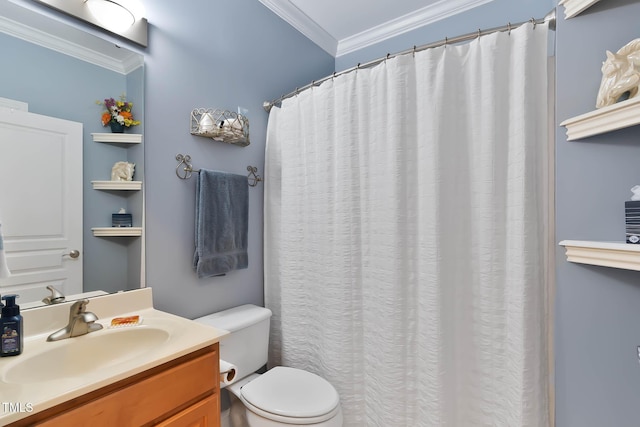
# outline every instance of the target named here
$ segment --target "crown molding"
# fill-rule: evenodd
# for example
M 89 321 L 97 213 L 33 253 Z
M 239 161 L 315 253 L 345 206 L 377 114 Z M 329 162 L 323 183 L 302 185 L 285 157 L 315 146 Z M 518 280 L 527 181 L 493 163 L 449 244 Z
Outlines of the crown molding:
M 132 55 L 124 59 L 120 59 L 88 47 L 83 46 L 72 41 L 67 38 L 60 37 L 54 34 L 40 30 L 31 26 L 14 21 L 3 16 L 0 16 L 0 32 L 55 51 L 110 70 L 125 75 L 143 65 L 144 61 L 141 55 Z
M 121 65 L 122 71 L 125 75 L 131 72 L 144 65 L 144 55 L 132 54 L 128 56 L 119 62 Z
M 292 26 L 299 31 L 317 45 L 334 57 L 336 56 L 338 41 L 334 38 L 326 31 L 289 1 L 275 0 L 258 0 L 265 6 Z
M 563 5 L 565 9 L 565 19 L 568 19 L 574 17 L 582 12 L 600 0 L 560 0 L 558 5 Z
M 341 56 L 381 42 L 399 35 L 447 18 L 493 1 L 495 0 L 441 0 L 441 1 L 379 25 L 370 29 L 346 38 L 339 41 L 336 56 Z
M 443 0 L 381 24 L 375 27 L 338 41 L 330 34 L 288 0 L 260 0 L 260 2 L 324 50 L 334 57 L 344 55 L 427 25 L 490 2 L 495 0 Z

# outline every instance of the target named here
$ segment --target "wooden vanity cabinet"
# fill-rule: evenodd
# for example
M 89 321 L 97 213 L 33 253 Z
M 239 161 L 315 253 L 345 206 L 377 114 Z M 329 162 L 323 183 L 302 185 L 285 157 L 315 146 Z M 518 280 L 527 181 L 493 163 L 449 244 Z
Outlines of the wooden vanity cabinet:
M 111 427 L 115 426 L 122 427 L 158 426 L 169 427 L 220 427 L 219 372 L 219 362 L 218 343 L 139 374 L 25 418 L 9 425 L 14 427 L 23 426 L 64 427 L 72 426 Z
M 217 395 L 212 395 L 191 406 L 175 415 L 169 419 L 158 424 L 159 427 L 220 427 L 220 419 L 219 400 Z M 214 411 L 216 415 L 212 418 Z

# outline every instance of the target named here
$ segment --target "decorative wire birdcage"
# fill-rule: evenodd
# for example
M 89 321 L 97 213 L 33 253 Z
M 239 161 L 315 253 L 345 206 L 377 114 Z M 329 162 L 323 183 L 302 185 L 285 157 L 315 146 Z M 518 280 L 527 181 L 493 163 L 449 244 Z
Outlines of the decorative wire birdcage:
M 250 144 L 249 135 L 249 121 L 245 116 L 226 110 L 206 108 L 196 108 L 191 113 L 190 133 L 194 135 L 206 137 L 219 141 L 242 146 L 246 146 Z

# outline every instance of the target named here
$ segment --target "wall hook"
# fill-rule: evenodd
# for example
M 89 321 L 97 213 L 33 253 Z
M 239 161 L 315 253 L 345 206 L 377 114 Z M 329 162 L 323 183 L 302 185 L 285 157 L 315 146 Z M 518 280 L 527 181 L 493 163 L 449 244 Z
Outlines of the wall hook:
M 254 187 L 258 185 L 258 183 L 262 181 L 262 178 L 258 175 L 257 174 L 258 168 L 254 166 L 247 166 L 247 171 L 249 171 L 248 180 L 248 185 L 252 187 Z
M 177 176 L 181 179 L 185 180 L 191 178 L 193 172 L 194 172 L 193 168 L 191 164 L 191 159 L 190 155 L 176 154 L 176 160 L 179 161 L 175 171 Z M 181 170 L 180 168 L 183 164 L 184 166 Z M 182 173 L 179 171 L 182 170 Z

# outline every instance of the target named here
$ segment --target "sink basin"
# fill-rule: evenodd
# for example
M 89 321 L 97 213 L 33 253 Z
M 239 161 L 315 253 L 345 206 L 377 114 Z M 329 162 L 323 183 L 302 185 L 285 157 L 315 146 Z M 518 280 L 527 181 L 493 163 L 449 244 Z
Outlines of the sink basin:
M 2 380 L 6 383 L 23 384 L 51 381 L 76 377 L 82 377 L 96 371 L 116 365 L 148 353 L 169 339 L 170 335 L 166 330 L 151 327 L 137 326 L 128 328 L 104 329 L 81 336 L 48 343 L 41 345 L 35 353 L 29 354 L 26 350 L 24 355 L 16 357 L 16 361 L 4 371 Z M 28 348 L 25 342 L 25 350 Z
M 148 287 L 91 298 L 89 309 L 99 318 L 98 324 L 109 325 L 114 318 L 138 315 L 145 320 L 141 325 L 102 329 L 82 336 L 51 342 L 46 340 L 50 334 L 64 325 L 69 316 L 70 304 L 66 303 L 34 308 L 23 312 L 25 331 L 23 351 L 21 355 L 13 357 L 0 357 L 0 402 L 9 402 L 14 406 L 4 411 L 0 410 L 0 427 L 39 414 L 47 415 L 43 412 L 62 404 L 66 408 L 89 393 L 108 393 L 124 381 L 140 378 L 167 364 L 215 345 L 227 332 L 169 313 L 153 308 L 152 288 Z

